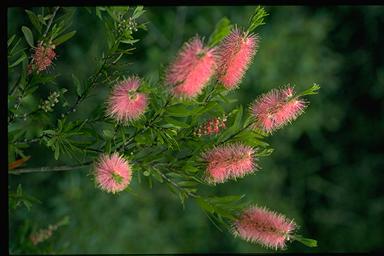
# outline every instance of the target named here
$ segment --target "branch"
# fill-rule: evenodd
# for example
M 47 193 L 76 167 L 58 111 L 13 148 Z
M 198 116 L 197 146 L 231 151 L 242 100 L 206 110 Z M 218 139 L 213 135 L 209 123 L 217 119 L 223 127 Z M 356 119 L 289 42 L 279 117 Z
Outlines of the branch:
M 17 169 L 10 171 L 8 171 L 8 174 L 12 174 L 16 175 L 24 173 L 46 172 L 48 172 L 67 171 L 79 169 L 86 167 L 90 167 L 88 166 L 93 162 L 87 162 L 82 164 L 69 166 L 48 166 L 33 168 L 27 168 Z
M 54 11 L 51 18 L 50 19 L 46 29 L 44 33 L 43 38 L 45 38 L 46 37 L 51 26 L 54 18 L 57 12 L 60 7 L 55 7 Z

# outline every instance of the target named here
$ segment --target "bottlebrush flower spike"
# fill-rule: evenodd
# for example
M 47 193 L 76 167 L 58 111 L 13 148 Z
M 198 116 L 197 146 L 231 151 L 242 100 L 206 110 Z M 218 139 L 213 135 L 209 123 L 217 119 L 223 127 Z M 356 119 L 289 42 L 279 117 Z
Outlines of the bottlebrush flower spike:
M 140 85 L 140 80 L 136 77 L 131 77 L 117 84 L 112 91 L 110 97 L 108 101 L 108 106 L 107 115 L 112 117 L 121 122 L 135 120 L 141 117 L 144 113 L 147 108 L 148 104 L 148 99 L 147 94 L 136 92 Z
M 259 39 L 257 35 L 248 34 L 237 29 L 234 29 L 229 35 L 224 38 L 222 42 L 219 46 L 217 51 L 218 61 L 218 80 L 223 84 L 225 88 L 230 89 L 236 88 L 239 84 L 253 57 L 256 53 L 258 46 Z
M 262 95 L 255 101 L 251 107 L 251 110 L 256 119 L 255 127 L 260 128 L 266 132 L 271 132 L 275 130 L 280 128 L 286 124 L 294 120 L 303 112 L 307 105 L 305 101 L 294 96 L 295 93 L 292 87 L 287 86 L 287 87 L 280 89 L 274 89 L 269 92 Z
M 208 82 L 214 73 L 216 66 L 214 54 L 214 49 L 209 49 L 204 47 L 200 37 L 196 37 L 184 44 L 183 48 L 178 54 L 176 58 L 170 66 L 167 72 L 165 79 L 166 83 L 173 86 L 171 90 L 174 96 L 182 98 L 193 98 L 199 94 Z
M 257 166 L 254 161 L 254 154 L 255 152 L 253 148 L 239 143 L 235 143 L 214 148 L 207 152 L 203 154 L 204 161 L 207 161 L 207 178 L 209 182 L 214 183 L 222 183 L 229 179 L 237 178 L 253 172 Z
M 95 172 L 95 177 L 97 185 L 104 191 L 114 193 L 119 192 L 125 189 L 130 183 L 132 174 L 131 167 L 127 161 L 117 153 L 115 153 L 110 156 L 106 155 L 102 155 L 96 165 Z
M 45 70 L 51 65 L 53 60 L 56 56 L 55 50 L 54 52 L 55 47 L 56 46 L 52 45 L 46 47 L 41 44 L 39 44 L 35 49 L 32 57 L 32 61 L 31 64 L 36 68 L 37 72 L 40 72 Z M 32 66 L 29 66 L 29 73 L 33 72 L 32 71 Z
M 233 232 L 235 236 L 238 236 L 247 241 L 258 243 L 267 247 L 278 249 L 285 249 L 286 241 L 290 239 L 290 236 L 296 227 L 296 225 L 293 221 L 288 219 L 284 216 L 276 213 L 264 208 L 254 206 L 245 210 L 234 224 L 233 227 Z

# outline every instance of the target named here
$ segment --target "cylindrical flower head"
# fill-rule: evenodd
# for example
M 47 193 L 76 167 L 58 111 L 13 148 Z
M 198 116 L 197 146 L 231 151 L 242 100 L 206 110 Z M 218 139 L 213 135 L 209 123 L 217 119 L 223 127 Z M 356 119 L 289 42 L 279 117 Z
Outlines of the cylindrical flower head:
M 238 236 L 245 240 L 263 245 L 270 248 L 281 249 L 285 248 L 286 242 L 296 227 L 296 225 L 293 221 L 288 219 L 284 216 L 276 213 L 264 208 L 254 206 L 245 210 L 234 224 L 233 229 L 234 236 Z
M 222 42 L 219 46 L 217 51 L 218 61 L 218 80 L 222 83 L 225 88 L 229 89 L 233 89 L 238 86 L 254 56 L 257 50 L 259 40 L 257 35 L 247 34 L 238 30 L 239 29 L 234 29 L 229 35 L 224 38 Z
M 251 107 L 252 114 L 255 116 L 256 120 L 255 127 L 260 128 L 265 131 L 269 133 L 280 128 L 286 124 L 296 119 L 304 110 L 306 106 L 306 102 L 305 101 L 294 96 L 294 89 L 291 87 L 287 87 L 282 89 L 274 89 L 269 92 L 262 95 L 255 101 Z
M 214 54 L 214 49 L 204 48 L 203 44 L 199 37 L 195 37 L 190 42 L 186 43 L 178 54 L 175 60 L 171 64 L 167 72 L 165 79 L 166 83 L 173 86 L 171 91 L 174 96 L 181 98 L 192 98 L 198 95 L 206 85 L 214 73 L 216 66 Z
M 256 170 L 257 165 L 254 161 L 254 154 L 255 152 L 253 148 L 239 143 L 235 143 L 214 148 L 207 152 L 203 154 L 203 158 L 207 163 L 207 168 L 206 173 L 208 182 L 215 183 L 222 183 L 229 179 L 235 179 L 243 176 Z
M 140 80 L 136 77 L 131 77 L 119 83 L 114 87 L 109 98 L 108 102 L 108 106 L 107 115 L 112 117 L 121 122 L 139 119 L 144 113 L 148 105 L 148 99 L 147 94 L 136 92 L 140 85 Z
M 46 47 L 41 44 L 39 44 L 35 49 L 32 58 L 32 64 L 34 64 L 37 71 L 38 72 L 44 71 L 45 70 L 51 65 L 53 60 L 56 56 L 56 54 L 54 50 L 54 46 L 48 46 Z
M 114 193 L 119 192 L 125 189 L 130 183 L 132 174 L 131 167 L 127 161 L 123 157 L 116 153 L 109 155 L 102 155 L 96 165 L 95 172 L 95 179 L 98 186 L 101 189 L 107 192 Z

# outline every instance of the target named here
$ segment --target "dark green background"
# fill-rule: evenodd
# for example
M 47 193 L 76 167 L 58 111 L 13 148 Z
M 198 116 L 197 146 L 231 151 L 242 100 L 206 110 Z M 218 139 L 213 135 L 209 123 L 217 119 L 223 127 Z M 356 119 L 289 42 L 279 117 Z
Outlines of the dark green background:
M 384 8 L 380 6 L 327 7 L 267 6 L 266 10 L 270 13 L 264 26 L 258 28 L 261 40 L 258 52 L 239 89 L 234 93 L 245 107 L 259 94 L 288 83 L 295 84 L 298 91 L 305 89 L 315 82 L 321 86 L 320 94 L 309 98 L 310 105 L 305 114 L 292 124 L 267 139 L 276 150 L 270 157 L 261 159 L 262 170 L 243 179 L 210 188 L 211 195 L 246 194 L 247 199 L 285 214 L 300 224 L 300 234 L 319 240 L 319 248 L 307 248 L 297 243 L 289 244 L 288 252 L 319 252 L 384 251 L 384 196 L 383 191 L 384 97 L 384 60 L 383 41 Z M 10 215 L 10 244 L 14 251 L 18 251 L 19 231 L 26 221 L 40 229 L 56 222 L 64 216 L 70 216 L 70 224 L 57 230 L 50 240 L 38 246 L 50 244 L 57 253 L 108 253 L 261 252 L 268 250 L 232 237 L 231 233 L 218 231 L 193 201 L 188 202 L 185 210 L 165 186 L 157 184 L 152 188 L 133 180 L 131 186 L 135 194 L 108 195 L 96 189 L 87 174 L 87 170 L 56 173 L 28 174 L 8 178 L 13 190 L 20 182 L 27 193 L 38 198 L 42 203 L 33 206 L 30 212 L 21 207 Z M 127 75 L 135 73 L 157 83 L 160 67 L 168 64 L 182 44 L 197 33 L 207 39 L 217 23 L 223 16 L 240 25 L 245 25 L 254 7 L 239 6 L 217 7 L 160 7 L 146 8 L 145 20 L 149 22 L 147 32 L 141 31 L 134 35 L 142 39 L 133 54 L 125 60 L 131 63 L 127 69 Z M 103 25 L 95 15 L 91 15 L 83 8 L 77 8 L 72 27 L 78 32 L 74 38 L 57 48 L 58 57 L 52 72 L 62 73 L 57 85 L 74 90 L 70 75 L 74 73 L 81 79 L 85 79 L 94 72 L 95 57 L 99 56 L 105 46 Z M 21 25 L 31 26 L 22 8 L 9 8 L 8 13 L 8 35 L 15 33 L 21 35 Z M 103 104 L 108 89 L 99 87 L 92 98 L 83 103 L 74 117 L 83 118 L 97 105 Z M 35 144 L 28 152 L 33 155 L 30 166 L 59 165 L 47 157 L 51 152 Z

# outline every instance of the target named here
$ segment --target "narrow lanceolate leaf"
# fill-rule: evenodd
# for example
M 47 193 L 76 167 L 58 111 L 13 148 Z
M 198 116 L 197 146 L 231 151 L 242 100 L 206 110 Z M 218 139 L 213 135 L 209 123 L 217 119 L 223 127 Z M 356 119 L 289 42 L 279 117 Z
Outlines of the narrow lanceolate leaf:
M 141 16 L 145 11 L 144 9 L 143 11 L 143 6 L 137 6 L 134 11 L 133 16 L 132 14 L 132 19 L 135 19 Z
M 189 124 L 179 121 L 169 117 L 165 117 L 164 120 L 167 124 L 171 124 L 172 125 L 176 128 L 189 128 L 190 126 Z
M 72 78 L 75 86 L 76 88 L 76 92 L 78 96 L 81 96 L 82 92 L 81 84 L 78 78 L 73 74 L 72 73 Z
M 211 35 L 208 42 L 208 46 L 211 47 L 212 47 L 218 44 L 223 38 L 229 34 L 233 26 L 228 18 L 224 17 L 216 24 L 216 26 L 214 31 Z
M 183 117 L 190 116 L 194 111 L 187 108 L 186 107 L 185 105 L 181 104 L 177 104 L 170 106 L 167 110 L 167 114 L 171 116 L 178 117 Z
M 306 238 L 302 237 L 304 236 L 298 235 L 297 234 L 292 236 L 292 240 L 295 240 L 309 247 L 316 247 L 318 246 L 317 241 L 313 239 Z
M 14 35 L 10 37 L 7 42 L 7 47 L 9 47 L 12 43 L 16 36 L 17 35 Z
M 203 199 L 204 198 L 197 198 L 196 201 L 201 208 L 210 213 L 213 213 L 214 211 L 214 207 Z
M 32 24 L 37 30 L 41 35 L 41 33 L 42 27 L 40 23 L 39 19 L 34 12 L 33 12 L 29 10 L 25 10 Z
M 249 26 L 247 30 L 249 32 L 251 32 L 257 28 L 257 27 L 262 25 L 266 23 L 264 21 L 264 17 L 265 17 L 269 15 L 265 10 L 263 7 L 258 6 L 255 10 L 249 21 Z
M 26 54 L 24 52 L 14 63 L 9 66 L 9 68 L 15 67 L 16 66 L 20 63 L 25 59 L 27 58 Z
M 34 43 L 32 31 L 27 27 L 23 25 L 21 29 L 23 33 L 27 43 L 32 47 L 34 47 Z
M 65 34 L 60 36 L 54 40 L 53 39 L 53 43 L 56 47 L 57 46 L 72 38 L 76 33 L 76 31 L 73 31 L 69 32 Z

